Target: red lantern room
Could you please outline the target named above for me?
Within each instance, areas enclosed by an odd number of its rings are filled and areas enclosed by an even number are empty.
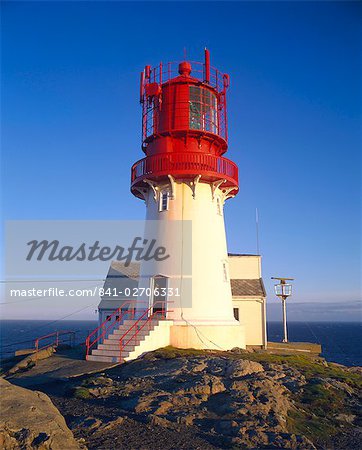
[[[139,190],[145,187],[144,179],[158,181],[171,175],[176,179],[190,179],[200,175],[200,182],[212,182],[224,179],[222,186],[234,196],[238,190],[238,168],[234,163],[222,156],[227,150],[227,131],[226,92],[229,86],[229,76],[210,66],[210,58],[209,51],[205,49],[205,63],[184,61],[180,63],[169,63],[152,68],[148,65],[141,74],[140,93],[140,100],[142,107],[142,148],[147,156],[133,164],[131,178],[131,189],[135,196],[142,197]]]

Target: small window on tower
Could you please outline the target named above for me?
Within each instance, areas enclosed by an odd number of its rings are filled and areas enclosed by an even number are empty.
[[[163,191],[160,193],[159,206],[159,211],[165,211],[169,209],[169,192],[167,191]]]
[[[227,263],[225,261],[222,263],[223,273],[223,281],[226,282],[228,281],[228,276]]]
[[[217,209],[217,213],[218,215],[222,215],[222,211],[221,202],[219,197],[217,197],[216,202]]]

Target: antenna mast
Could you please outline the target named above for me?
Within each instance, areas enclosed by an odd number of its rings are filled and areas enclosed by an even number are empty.
[[[258,208],[256,208],[255,211],[256,230],[256,241],[257,255],[260,255],[259,240],[259,221]]]

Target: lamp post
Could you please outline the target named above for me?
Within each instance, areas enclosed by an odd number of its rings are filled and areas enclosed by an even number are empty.
[[[286,300],[292,293],[292,285],[286,282],[295,280],[291,278],[272,277],[272,279],[279,280],[279,283],[274,285],[274,288],[276,296],[280,298],[282,302],[283,319],[283,323],[284,335],[283,342],[287,343],[288,341],[287,331],[286,314]]]

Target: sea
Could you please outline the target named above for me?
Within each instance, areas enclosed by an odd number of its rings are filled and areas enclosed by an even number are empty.
[[[322,345],[322,355],[328,361],[339,363],[348,366],[362,366],[362,324],[348,322],[288,322],[288,337],[290,341],[318,343]],[[14,351],[26,348],[33,348],[34,340],[38,337],[47,335],[57,331],[74,331],[75,342],[79,344],[84,343],[87,335],[97,327],[97,321],[67,321],[1,320],[0,325],[0,358],[3,359],[14,355]],[[282,342],[282,324],[278,322],[268,322],[267,326],[268,334],[268,341]],[[69,335],[64,334],[64,343]]]

